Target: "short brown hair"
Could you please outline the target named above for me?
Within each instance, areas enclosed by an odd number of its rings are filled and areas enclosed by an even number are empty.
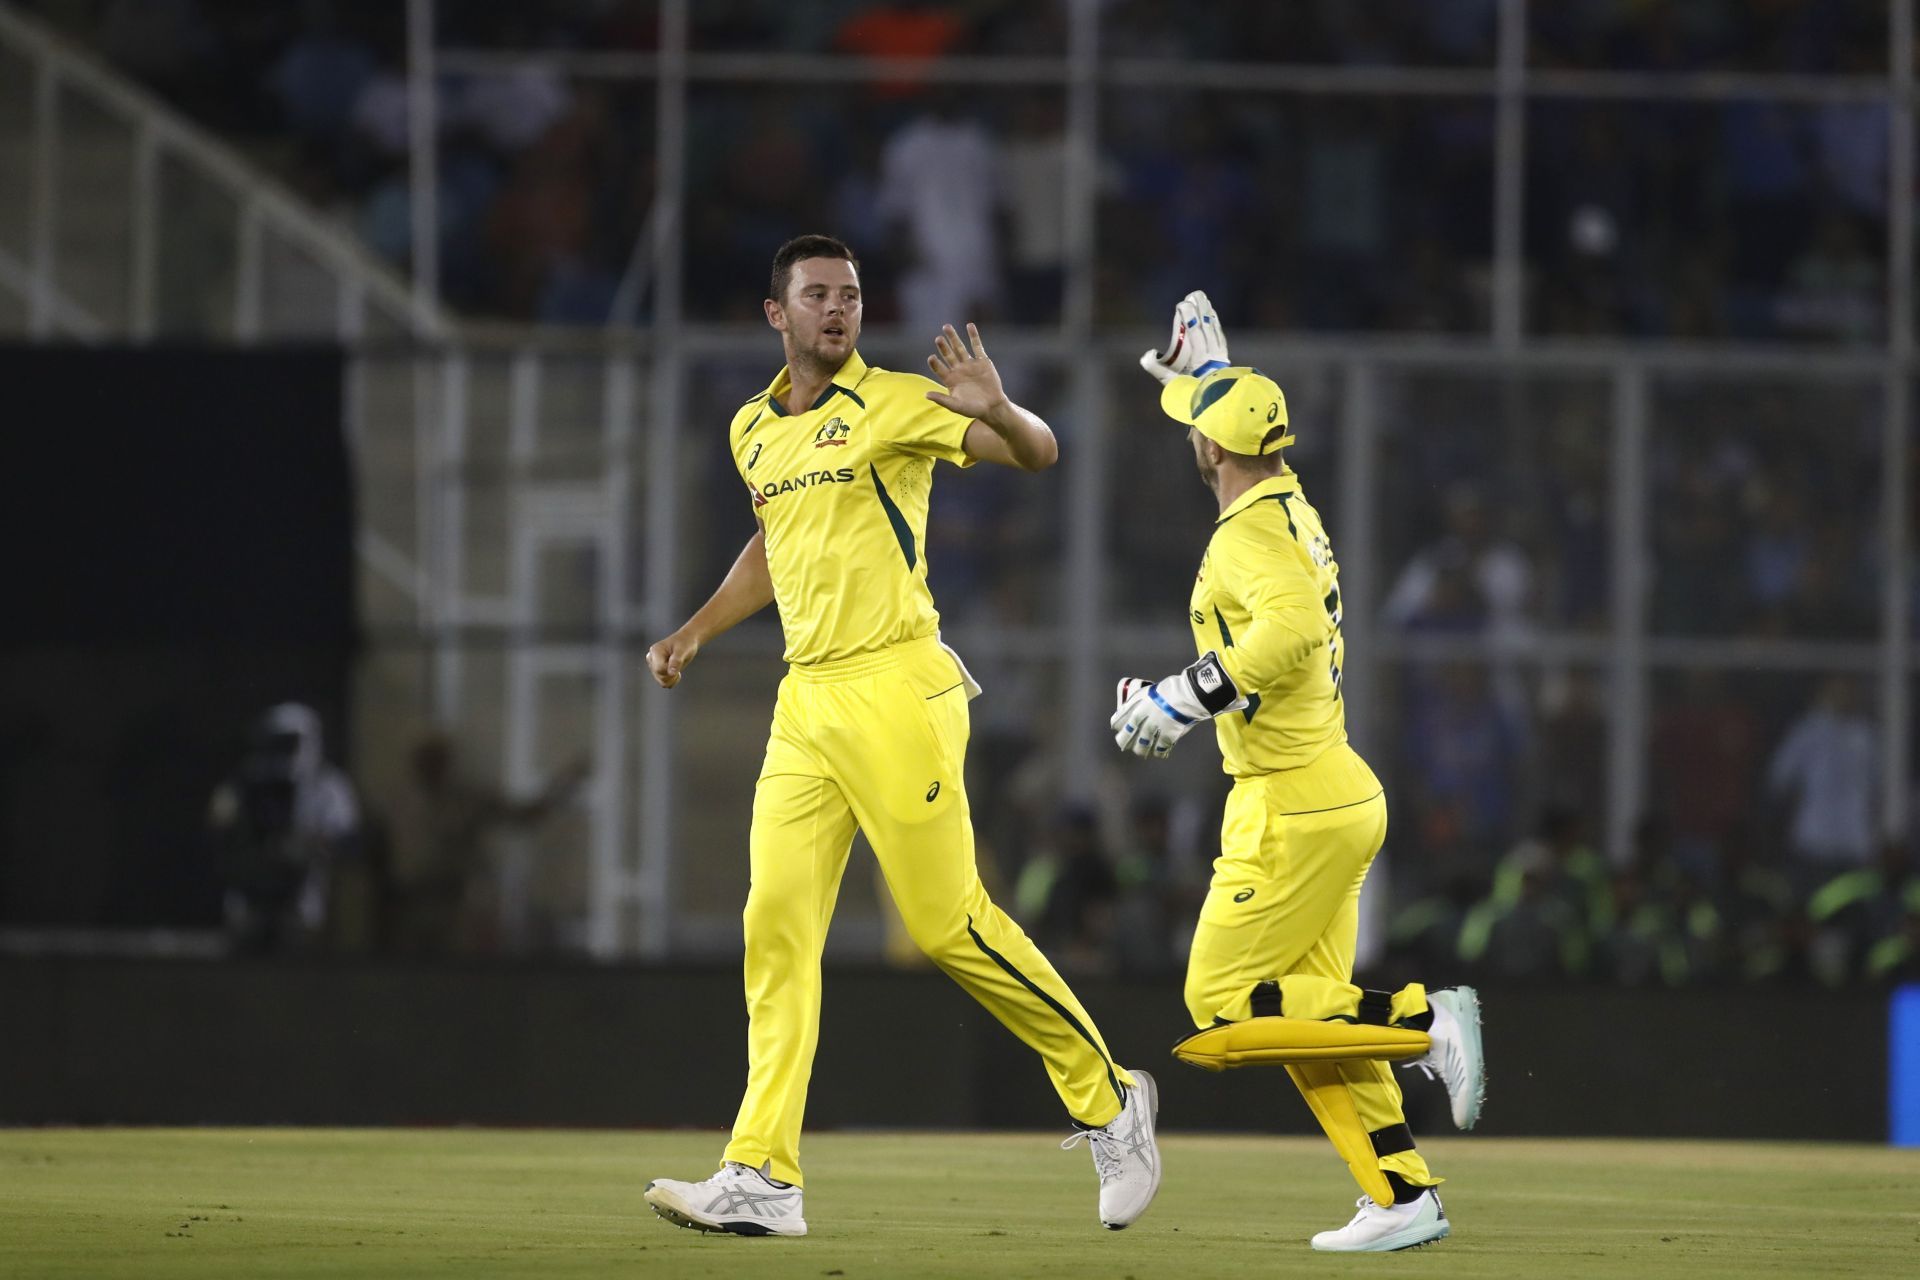
[[[859,263],[850,247],[836,238],[821,234],[806,234],[789,240],[779,248],[773,259],[768,297],[775,302],[784,303],[794,264],[811,258],[837,258],[850,262],[857,272]]]

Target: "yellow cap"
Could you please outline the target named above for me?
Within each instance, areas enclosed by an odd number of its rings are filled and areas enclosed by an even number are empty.
[[[1190,425],[1231,453],[1252,456],[1266,454],[1293,443],[1296,437],[1289,433],[1286,403],[1278,384],[1251,367],[1233,366],[1212,371],[1203,377],[1181,376],[1172,379],[1162,388],[1161,405],[1165,414],[1184,425]]]

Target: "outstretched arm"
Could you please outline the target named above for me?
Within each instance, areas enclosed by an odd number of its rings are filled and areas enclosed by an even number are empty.
[[[772,603],[774,595],[766,553],[764,527],[750,539],[715,593],[678,631],[651,646],[646,656],[650,673],[661,687],[670,689],[678,685],[685,667],[690,664],[704,643]]]
[[[978,418],[970,424],[961,445],[969,457],[1031,472],[1042,471],[1058,461],[1058,445],[1047,423],[1034,413],[1010,401],[1004,401],[1005,408],[999,416]]]
[[[985,351],[975,324],[967,325],[971,350],[950,324],[936,340],[936,354],[928,358],[929,369],[947,390],[927,393],[927,398],[959,414],[972,418],[961,444],[967,456],[1032,472],[1046,469],[1058,460],[1058,445],[1048,425],[1037,415],[1008,399],[995,367]]]

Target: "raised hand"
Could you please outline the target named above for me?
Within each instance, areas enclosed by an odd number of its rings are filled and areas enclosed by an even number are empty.
[[[946,388],[945,392],[926,392],[926,398],[965,417],[984,420],[1008,400],[998,372],[985,351],[976,326],[970,322],[966,327],[971,350],[949,323],[935,340],[936,353],[928,357],[929,370]]]
[[[1196,290],[1188,295],[1175,307],[1171,337],[1163,350],[1147,350],[1139,359],[1140,366],[1163,385],[1180,375],[1201,375],[1230,363],[1224,332],[1211,303],[1204,292]]]
[[[1196,290],[1185,297],[1182,306],[1192,309],[1183,319],[1188,326],[1188,350],[1192,373],[1200,377],[1214,369],[1230,366],[1231,362],[1223,327],[1211,301],[1203,291]]]
[[[1142,368],[1163,385],[1169,382],[1175,377],[1190,372],[1193,364],[1187,341],[1188,326],[1186,322],[1193,313],[1191,303],[1184,301],[1176,305],[1172,321],[1172,333],[1164,349],[1150,349],[1142,353],[1139,362]]]

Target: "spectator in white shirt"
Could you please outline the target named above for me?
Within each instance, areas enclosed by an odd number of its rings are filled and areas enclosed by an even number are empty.
[[[945,323],[960,325],[984,317],[1000,298],[1000,258],[996,222],[1000,165],[996,144],[982,123],[962,113],[958,97],[950,91],[935,94],[929,112],[915,117],[889,138],[882,152],[878,196],[881,215],[900,230],[904,240],[899,290],[901,320],[913,331],[935,332]]]
[[[1769,790],[1791,801],[1792,811],[1787,833],[1790,874],[1803,891],[1846,866],[1864,864],[1873,854],[1877,842],[1873,806],[1876,787],[1877,750],[1873,722],[1861,711],[1858,686],[1849,677],[1833,676],[1823,681],[1809,709],[1792,725],[1772,758],[1768,772]]]

